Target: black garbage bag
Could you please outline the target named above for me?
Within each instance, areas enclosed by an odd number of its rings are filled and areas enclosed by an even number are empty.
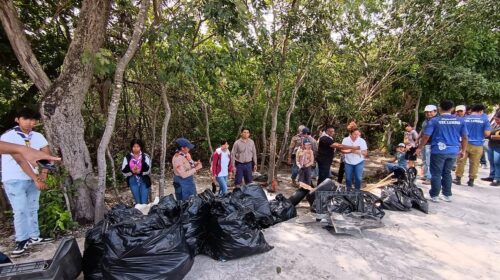
[[[297,212],[295,206],[291,201],[290,199],[285,198],[282,194],[278,194],[274,199],[269,202],[270,206],[271,212],[274,218],[274,224],[275,224],[286,221],[293,218],[297,216]]]
[[[11,262],[11,261],[8,256],[7,256],[2,252],[0,252],[0,264],[12,263]]]
[[[109,221],[108,222],[108,223],[113,224],[120,223],[126,220],[135,219],[139,219],[143,216],[142,212],[135,208],[132,208],[124,204],[118,204],[109,211],[105,216],[105,220]]]
[[[301,187],[291,196],[288,198],[294,206],[298,205],[309,193],[310,191]]]
[[[328,178],[327,178],[318,186],[317,186],[315,191],[308,194],[307,194],[306,198],[308,201],[311,207],[311,211],[315,213],[319,211],[316,210],[324,211],[323,212],[327,210],[326,207],[326,201],[323,201],[325,202],[321,204],[324,205],[324,209],[316,209],[316,205],[315,201],[316,197],[316,193],[322,191],[336,191],[340,188],[341,188],[338,183]]]
[[[87,231],[84,245],[85,249],[83,255],[82,268],[85,280],[98,280],[103,279],[102,272],[101,262],[104,250],[104,244],[102,240],[102,235],[103,235],[105,220],[98,222],[94,227]]]
[[[192,197],[188,200],[183,202],[182,207],[183,211],[182,218],[186,241],[193,255],[198,255],[200,252],[206,239],[207,226],[210,216],[210,209],[215,197],[211,191],[207,189],[202,193]]]
[[[386,186],[382,191],[381,195],[382,205],[384,209],[396,211],[410,211],[412,207],[412,201],[410,197],[404,194],[402,190],[396,186]]]
[[[421,211],[427,214],[428,214],[429,209],[428,202],[425,198],[422,189],[419,188],[415,186],[411,190],[410,196],[412,204],[412,207]]]
[[[185,275],[189,272],[193,263],[193,258],[184,237],[184,231],[180,223],[169,225],[164,224],[164,219],[158,213],[153,213],[133,222],[132,220],[109,226],[103,238],[104,244],[104,254],[102,260],[102,268],[104,279],[139,279],[143,280],[152,279],[183,279]]]
[[[264,191],[260,185],[252,183],[252,184],[247,185],[240,188],[235,188],[232,193],[233,197],[239,199],[240,203],[246,207],[252,210],[255,216],[260,227],[266,228],[272,225],[274,221],[269,205],[268,199]]]
[[[211,257],[216,260],[225,261],[244,257],[269,251],[273,248],[266,241],[263,234],[259,229],[254,212],[243,206],[239,200],[230,193],[223,197],[214,201],[210,213],[210,219],[207,229],[207,239],[203,247],[202,253]]]
[[[180,202],[176,200],[172,194],[162,197],[157,205],[153,205],[150,210],[148,214],[157,214],[161,216],[165,225],[171,225],[176,223],[179,221],[181,214],[181,209]]]

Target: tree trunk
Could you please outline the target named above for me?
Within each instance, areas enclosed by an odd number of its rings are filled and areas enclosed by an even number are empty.
[[[109,107],[107,120],[105,130],[98,148],[97,156],[98,168],[98,189],[96,192],[95,217],[94,223],[101,221],[104,217],[104,198],[106,187],[106,150],[109,144],[114,129],[123,86],[123,78],[125,70],[128,64],[133,57],[140,44],[140,42],[144,29],[145,21],[150,1],[148,0],[143,0],[135,23],[132,37],[128,47],[125,53],[118,63],[114,77],[113,91]]]
[[[122,202],[118,191],[116,179],[116,168],[115,166],[114,159],[109,149],[109,147],[106,151],[106,154],[110,162],[112,174],[113,189],[115,196],[116,200],[120,203]]]
[[[263,174],[265,170],[266,155],[267,149],[267,139],[266,130],[268,114],[270,107],[269,102],[267,102],[266,105],[265,113],[262,122],[262,152],[260,169],[260,173]]]
[[[276,167],[278,170],[283,160],[287,150],[288,139],[290,126],[290,122],[291,116],[295,108],[295,104],[298,91],[302,85],[307,72],[307,71],[297,73],[296,79],[293,91],[291,96],[290,105],[287,111],[285,121],[285,126],[282,145],[281,146],[279,154],[279,158]]]
[[[421,91],[420,91],[416,102],[415,111],[415,117],[413,126],[416,130],[418,124],[419,118],[419,108],[420,102],[422,95]]]
[[[150,147],[151,147],[150,150],[151,156],[150,154],[151,160],[151,162],[153,162],[154,154],[155,154],[156,140],[156,129],[158,113],[159,113],[160,103],[158,103],[154,110],[152,125],[152,141]]]
[[[95,54],[103,44],[110,7],[110,0],[87,0],[83,1],[74,35],[65,57],[59,77],[51,84],[32,51],[11,0],[0,0],[0,18],[8,38],[21,65],[38,88],[44,95],[42,101],[41,111],[47,137],[53,149],[59,152],[77,191],[75,205],[75,220],[82,222],[92,222],[94,217],[94,209],[89,190],[85,181],[87,176],[93,172],[89,152],[84,140],[84,122],[81,113],[81,108],[91,83],[94,67],[93,63],[84,63],[82,57]]]
[[[161,87],[161,94],[162,102],[164,106],[165,114],[162,127],[162,134],[160,164],[160,169],[159,192],[159,197],[163,197],[165,195],[166,181],[165,179],[166,175],[166,166],[165,168],[166,160],[167,139],[169,122],[171,115],[171,110],[170,105],[168,99],[166,86],[162,84]]]
[[[202,109],[204,114],[205,124],[205,131],[209,147],[210,153],[213,154],[213,148],[210,137],[210,129],[209,124],[210,124],[209,120],[208,109],[208,105],[205,101],[201,100],[202,104]]]

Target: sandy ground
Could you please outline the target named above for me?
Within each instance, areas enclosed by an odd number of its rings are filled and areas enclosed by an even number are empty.
[[[363,237],[334,236],[313,221],[313,217],[308,211],[307,203],[302,202],[298,207],[299,217],[264,230],[265,238],[275,249],[263,254],[226,262],[219,262],[204,256],[197,256],[190,272],[185,279],[340,279],[347,278],[359,279],[500,279],[500,268],[497,264],[500,257],[500,211],[497,206],[500,201],[500,188],[490,187],[487,183],[477,180],[477,187],[453,186],[453,203],[431,203],[429,215],[414,210],[407,212],[397,212],[387,211],[383,221],[386,227],[363,231]],[[17,258],[15,262],[48,258],[52,255],[59,243],[42,245],[27,258]],[[285,173],[281,177],[282,182],[280,192],[291,193],[295,190],[288,184],[287,177]],[[200,177],[200,185],[200,189],[207,185],[207,178]],[[480,169],[480,177],[486,177],[487,169]],[[79,237],[78,242],[82,250],[84,238]],[[422,186],[427,197],[429,187]],[[0,247],[1,252],[11,249]]]

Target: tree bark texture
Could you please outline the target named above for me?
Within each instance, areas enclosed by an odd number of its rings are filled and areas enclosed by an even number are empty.
[[[160,170],[159,194],[159,197],[163,197],[165,193],[166,183],[165,179],[166,175],[166,156],[167,142],[168,128],[171,115],[171,108],[169,102],[165,85],[161,84],[161,94],[162,102],[164,106],[165,114],[162,127],[161,143]]]
[[[266,157],[267,147],[267,136],[266,134],[267,120],[270,107],[269,102],[267,102],[265,111],[264,116],[262,122],[262,152],[260,168],[260,173],[263,174],[265,170]]]
[[[105,209],[104,204],[104,197],[106,189],[106,150],[109,144],[114,129],[119,105],[123,88],[123,78],[125,70],[130,61],[133,57],[139,46],[144,29],[147,12],[150,2],[149,0],[142,0],[135,24],[131,40],[125,53],[118,62],[114,77],[113,91],[109,107],[105,130],[98,148],[97,156],[98,170],[98,188],[96,192],[95,215],[94,223],[101,221],[104,217],[104,213]]]
[[[107,0],[86,0],[82,2],[77,26],[74,32],[74,36],[65,57],[60,75],[51,84],[33,53],[26,37],[12,1],[0,0],[0,18],[10,42],[22,67],[28,74],[36,86],[43,94],[41,111],[47,138],[54,150],[58,151],[61,156],[76,189],[76,198],[74,203],[76,220],[82,222],[94,222],[94,206],[85,179],[89,174],[93,172],[89,152],[84,140],[84,122],[81,113],[81,108],[91,83],[94,67],[93,63],[83,63],[82,58],[86,54],[92,55],[96,53],[103,43],[111,1]]]

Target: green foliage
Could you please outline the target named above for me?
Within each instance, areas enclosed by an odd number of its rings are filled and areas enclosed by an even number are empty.
[[[39,216],[39,226],[42,236],[50,236],[54,237],[63,234],[72,229],[76,226],[76,223],[72,221],[70,213],[66,208],[63,191],[60,186],[61,181],[63,177],[56,175],[49,175],[46,181],[48,188],[42,191],[40,197],[40,208],[38,212]]]

